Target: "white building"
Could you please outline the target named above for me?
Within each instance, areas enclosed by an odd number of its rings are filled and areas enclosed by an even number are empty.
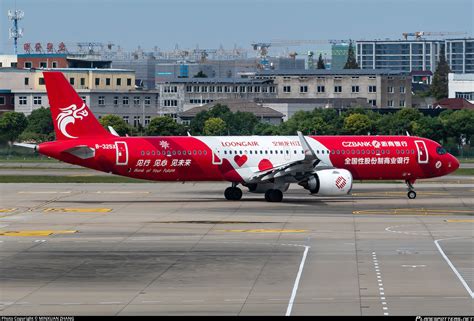
[[[0,68],[12,68],[10,67],[16,68],[17,64],[17,56],[15,55],[0,55]]]
[[[467,100],[471,103],[474,103],[474,73],[466,74],[461,74],[449,73],[448,78],[448,83],[449,91],[448,98],[463,98]]]

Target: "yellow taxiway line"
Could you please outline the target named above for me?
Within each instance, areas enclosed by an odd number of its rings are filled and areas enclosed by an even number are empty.
[[[229,230],[220,230],[226,232],[245,233],[301,233],[308,232],[308,230],[300,229],[233,229]]]
[[[47,208],[42,211],[45,213],[71,212],[76,213],[105,213],[110,212],[113,210],[110,208]]]
[[[53,234],[72,234],[78,232],[75,230],[25,230],[23,231],[0,231],[0,236],[16,236],[20,237],[37,236],[49,236]]]

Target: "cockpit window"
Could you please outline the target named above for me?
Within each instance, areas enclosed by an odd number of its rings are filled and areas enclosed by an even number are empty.
[[[440,146],[436,149],[437,154],[442,155],[443,155],[447,153],[446,149]]]

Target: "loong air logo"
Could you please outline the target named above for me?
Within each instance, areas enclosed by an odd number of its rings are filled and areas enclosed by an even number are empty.
[[[85,108],[84,102],[83,105],[78,108],[77,105],[73,104],[68,107],[60,108],[61,112],[56,119],[57,121],[57,125],[59,129],[63,135],[69,138],[76,138],[78,137],[70,135],[67,131],[67,125],[71,123],[74,124],[77,119],[82,120],[83,118],[88,116],[88,112]]]

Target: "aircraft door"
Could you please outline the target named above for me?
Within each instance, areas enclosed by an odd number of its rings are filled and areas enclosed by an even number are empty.
[[[126,142],[115,142],[116,148],[116,165],[127,165],[128,163],[128,148]]]
[[[428,162],[428,153],[425,142],[420,140],[416,140],[415,143],[417,148],[418,156],[418,163],[423,164],[429,163]]]

